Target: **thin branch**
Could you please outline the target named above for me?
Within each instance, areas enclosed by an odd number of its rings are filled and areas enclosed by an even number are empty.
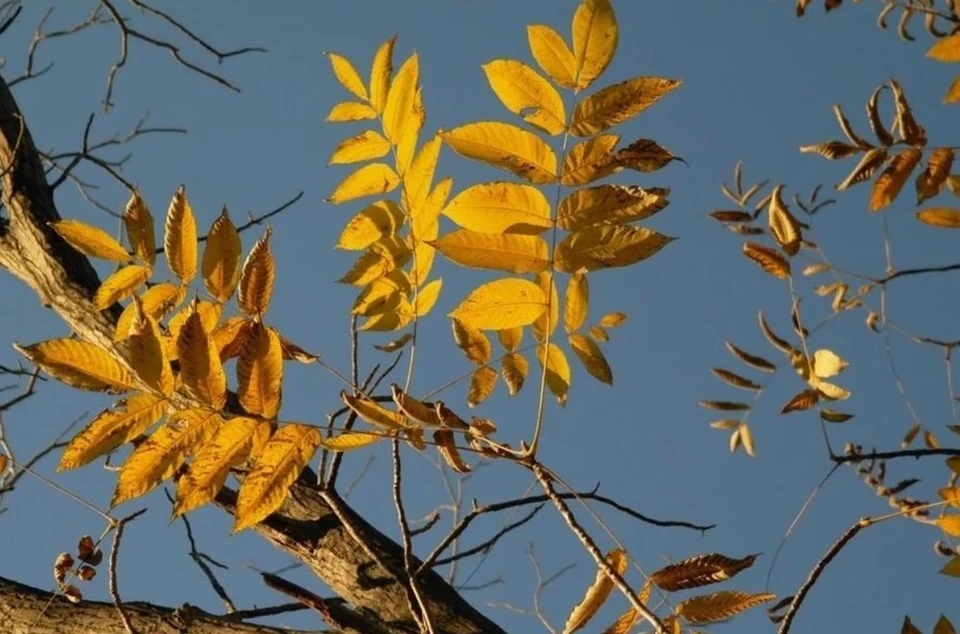
[[[127,523],[131,522],[144,513],[148,509],[143,509],[121,519],[116,524],[116,531],[113,540],[109,557],[108,576],[108,587],[110,596],[123,623],[125,628],[129,634],[137,634],[129,617],[123,606],[119,595],[116,570],[119,550],[124,529]]]
[[[439,558],[433,564],[433,566],[439,566],[452,563],[477,554],[489,552],[503,536],[516,529],[522,526],[534,518],[539,511],[544,507],[545,501],[535,507],[521,519],[508,524],[495,533],[493,536],[478,545],[445,558]]]
[[[404,565],[407,583],[419,609],[419,616],[413,609],[411,604],[411,610],[423,634],[434,634],[435,632],[426,603],[420,590],[418,578],[414,571],[411,534],[402,498],[402,470],[399,449],[399,440],[394,439],[391,444],[393,469],[393,477],[392,492],[400,530],[403,550]]]
[[[869,460],[882,460],[900,458],[915,458],[917,459],[930,456],[956,456],[960,455],[960,449],[956,448],[925,448],[921,449],[909,449],[883,452],[873,451],[865,453],[855,452],[850,453],[840,456],[835,456],[833,459],[835,463],[839,464]]]
[[[298,611],[302,611],[308,607],[300,603],[288,603],[279,605],[245,610],[234,611],[223,618],[227,621],[241,621],[272,616]]]

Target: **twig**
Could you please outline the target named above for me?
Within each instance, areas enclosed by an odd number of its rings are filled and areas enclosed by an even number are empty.
[[[303,610],[309,607],[300,603],[287,603],[268,607],[234,611],[222,619],[226,621],[241,621],[270,616]]]
[[[865,460],[880,460],[911,457],[917,459],[929,456],[956,456],[960,455],[960,449],[956,448],[925,448],[923,449],[913,449],[890,451],[883,452],[873,451],[865,453],[860,453],[856,452],[834,457],[833,459],[835,463],[840,464],[854,462],[859,462]]]
[[[480,544],[467,550],[461,551],[449,557],[437,559],[432,566],[440,566],[452,563],[479,553],[483,553],[487,552],[504,536],[510,532],[522,526],[534,518],[537,513],[544,507],[545,503],[540,503],[521,519],[506,525],[498,531],[491,537]]]
[[[137,634],[129,617],[124,609],[119,595],[116,570],[119,551],[121,541],[126,524],[134,520],[141,515],[148,509],[142,509],[116,522],[116,530],[112,544],[109,558],[108,575],[108,585],[109,593],[111,597],[128,634]]]
[[[399,440],[393,439],[392,444],[393,481],[392,488],[395,508],[397,512],[398,522],[401,533],[404,561],[407,583],[419,609],[419,616],[411,609],[418,624],[424,634],[434,634],[434,629],[425,600],[420,589],[418,577],[414,572],[411,535],[402,498],[402,470],[399,449]]]

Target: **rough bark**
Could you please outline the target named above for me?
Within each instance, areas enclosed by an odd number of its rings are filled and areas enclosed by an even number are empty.
[[[91,300],[100,282],[88,260],[65,243],[46,223],[60,219],[29,130],[7,85],[0,76],[0,169],[4,170],[2,181],[2,199],[6,218],[0,218],[0,265],[36,291],[42,304],[53,309],[78,336],[108,348],[113,345],[111,336],[118,310],[96,312]],[[306,474],[292,489],[285,506],[256,529],[271,545],[297,557],[334,591],[359,610],[375,614],[390,631],[408,631],[411,616],[402,590],[354,541],[315,488]],[[448,583],[431,571],[420,580],[437,634],[503,634],[503,630],[468,604]],[[376,530],[351,510],[351,523],[383,560],[392,563],[402,561],[402,547]],[[217,501],[223,509],[232,512],[233,498],[226,490]],[[113,632],[99,627],[93,631]]]
[[[86,600],[76,605],[61,597],[55,597],[50,593],[0,577],[0,630],[6,634],[128,634],[113,604]],[[208,614],[192,606],[185,605],[175,609],[142,602],[126,602],[124,608],[138,634],[272,634],[320,634],[321,630],[293,630],[234,621],[227,617]]]

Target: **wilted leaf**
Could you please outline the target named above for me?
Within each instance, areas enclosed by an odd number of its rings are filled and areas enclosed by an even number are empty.
[[[862,148],[839,141],[829,141],[803,146],[800,147],[800,152],[817,154],[831,160],[839,160],[853,156],[863,151]]]
[[[922,158],[922,150],[911,148],[902,151],[893,158],[888,166],[874,184],[870,202],[870,211],[878,211],[890,205],[897,197],[914,169]]]
[[[908,104],[904,93],[898,82],[891,78],[889,84],[894,96],[896,112],[896,117],[895,121],[900,138],[909,145],[916,147],[921,147],[927,144],[926,132],[924,128],[917,123]]]
[[[609,596],[614,588],[614,581],[600,568],[593,584],[589,587],[580,603],[575,606],[567,620],[563,632],[565,634],[570,634],[584,627],[596,613]],[[628,559],[625,551],[621,549],[614,549],[607,554],[605,558],[609,565],[621,575],[625,572],[628,564]]]
[[[675,160],[683,161],[681,159],[653,140],[647,139],[639,139],[617,152],[616,158],[619,166],[644,173],[648,173],[659,170]]]
[[[350,395],[345,391],[341,391],[340,396],[342,401],[362,419],[371,424],[392,431],[404,429],[409,426],[404,415],[384,408],[375,402],[360,396],[355,397]]]
[[[681,80],[652,77],[637,77],[602,89],[580,102],[575,110],[570,130],[574,135],[582,137],[590,136],[631,119],[651,106],[664,96],[680,86]]]
[[[536,135],[513,125],[496,122],[478,122],[465,125],[443,133],[442,137],[456,152],[468,158],[486,163],[497,168],[507,170],[535,184],[545,184],[555,182],[557,178],[557,159],[552,149]]]
[[[854,417],[854,415],[840,412],[832,409],[823,408],[821,411],[821,417],[824,421],[832,423],[843,423],[848,421]]]
[[[925,170],[918,175],[915,183],[918,205],[940,193],[950,174],[955,155],[954,150],[947,148],[937,148],[930,153]]]
[[[370,101],[375,118],[377,113],[382,113],[384,109],[390,84],[390,80],[392,73],[392,59],[396,36],[393,36],[380,45],[375,54],[372,64],[370,82]]]
[[[510,396],[514,396],[521,390],[524,383],[529,372],[529,364],[526,358],[522,355],[515,352],[511,352],[503,357],[501,364],[501,374]]]
[[[771,194],[768,210],[768,220],[771,233],[784,252],[791,256],[796,255],[799,250],[802,237],[799,223],[786,206],[781,198],[782,186],[777,185]]]
[[[776,334],[768,324],[761,310],[758,314],[759,324],[762,332],[767,339],[771,344],[782,352],[789,355],[795,352],[793,348],[788,342],[776,335]]]
[[[722,591],[708,595],[689,598],[676,605],[675,613],[683,617],[691,624],[700,624],[711,623],[727,619],[739,613],[775,598],[774,594],[769,593],[751,594],[739,591]]]
[[[758,555],[749,555],[741,559],[733,559],[720,554],[705,554],[689,558],[663,568],[650,575],[650,580],[662,590],[671,592],[699,587],[728,580],[743,570],[751,566]]]
[[[747,353],[728,341],[725,344],[728,350],[736,357],[744,363],[750,366],[765,372],[776,372],[776,366],[772,363],[761,357]]]
[[[565,198],[559,205],[556,224],[561,228],[573,231],[595,226],[626,224],[647,218],[655,214],[667,206],[669,202],[666,197],[669,190],[647,190],[634,186],[614,185],[610,184],[577,190]]]
[[[717,401],[701,400],[699,403],[701,407],[712,410],[727,411],[745,411],[750,409],[750,405],[746,403],[738,402]]]
[[[713,374],[730,385],[738,388],[750,390],[757,390],[762,389],[760,385],[746,378],[724,369],[720,368],[712,368],[711,370]]]
[[[793,397],[780,411],[781,414],[787,414],[796,411],[802,411],[807,410],[815,406],[819,400],[819,391],[812,389],[806,389]]]
[[[757,243],[747,242],[743,246],[743,253],[749,258],[755,262],[765,271],[778,278],[784,279],[790,277],[790,264],[786,259],[776,251],[770,248]]]
[[[373,347],[382,352],[391,353],[401,349],[413,338],[412,333],[406,333],[398,339],[383,345],[376,345]]]
[[[469,360],[478,365],[484,365],[489,361],[492,351],[492,347],[489,340],[484,333],[480,330],[462,322],[457,319],[452,319],[451,321],[455,343],[462,350]]]
[[[860,161],[843,182],[836,186],[837,191],[842,191],[856,184],[870,179],[878,168],[887,160],[887,148],[874,148],[867,151]]]
[[[433,432],[434,441],[437,445],[438,451],[450,468],[457,473],[468,473],[472,470],[467,463],[461,457],[455,443],[455,437],[452,431],[448,429],[440,429]]]

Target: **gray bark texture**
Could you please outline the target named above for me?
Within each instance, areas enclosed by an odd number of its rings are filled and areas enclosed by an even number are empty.
[[[96,311],[91,300],[101,281],[87,259],[63,241],[46,223],[60,219],[28,127],[6,83],[0,77],[0,165],[3,208],[0,212],[0,265],[37,292],[42,305],[54,309],[76,335],[109,349],[119,310]],[[403,548],[368,524],[345,504],[341,505],[353,529],[377,556],[376,560],[359,547],[313,483],[317,480],[307,471],[293,487],[283,507],[254,530],[275,547],[298,558],[357,612],[369,616],[370,631],[394,633],[415,631],[403,587],[375,562],[379,560],[392,568],[403,570]],[[429,570],[419,581],[437,634],[504,634],[502,629],[471,606],[439,575]],[[109,610],[93,606],[79,607],[54,602],[58,613],[65,615],[56,628],[31,630],[31,634],[59,633],[66,634],[108,633],[124,631],[112,604]],[[22,610],[17,604],[19,595],[5,588],[0,594],[0,632],[18,632],[16,624],[29,620],[23,610],[35,610],[35,603],[24,600]],[[233,513],[235,496],[225,488],[216,501],[225,512]],[[187,630],[164,630],[159,624],[152,629],[145,627],[140,632],[190,631],[203,634],[224,631],[191,625]],[[238,632],[271,630],[233,629]]]

